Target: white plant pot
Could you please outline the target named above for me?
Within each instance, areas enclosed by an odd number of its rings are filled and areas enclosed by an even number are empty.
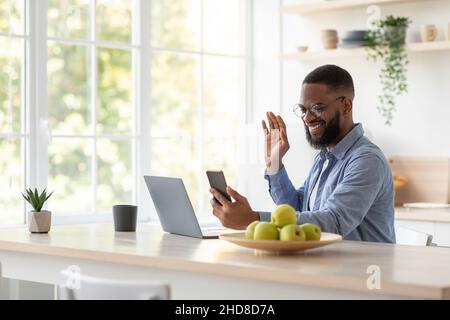
[[[47,233],[50,231],[51,223],[51,211],[42,211],[38,212],[34,211],[30,211],[29,213],[28,211],[28,227],[30,232],[33,233]]]

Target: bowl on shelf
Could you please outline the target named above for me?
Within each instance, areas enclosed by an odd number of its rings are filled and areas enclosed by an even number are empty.
[[[345,32],[344,37],[341,39],[341,43],[339,44],[339,48],[349,48],[364,47],[365,45],[365,36],[367,31],[365,30],[350,30]]]
[[[306,52],[308,50],[308,46],[300,45],[302,46],[298,46],[297,49],[298,52]]]
[[[365,45],[365,41],[347,41],[343,40],[342,42],[338,44],[338,48],[353,48],[364,47]]]
[[[367,30],[349,30],[347,31],[346,31],[343,37],[343,40],[352,41],[364,41]]]
[[[342,240],[342,236],[337,234],[322,232],[320,241],[299,241],[261,240],[245,239],[245,232],[237,232],[235,233],[231,233],[220,235],[219,238],[243,247],[254,249],[256,254],[262,253],[283,254],[291,254],[328,245]]]

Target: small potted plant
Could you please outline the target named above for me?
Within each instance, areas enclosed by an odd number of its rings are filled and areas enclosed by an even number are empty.
[[[49,199],[53,192],[47,195],[46,190],[39,194],[36,187],[34,191],[30,188],[26,190],[25,194],[22,193],[22,195],[26,201],[30,203],[33,209],[32,211],[28,212],[28,228],[31,233],[48,233],[50,229],[51,223],[51,212],[46,210],[41,210],[45,202]]]
[[[407,66],[409,62],[405,46],[406,30],[412,21],[407,17],[401,17],[389,16],[384,19],[374,21],[372,28],[366,32],[365,39],[365,45],[367,49],[368,58],[375,60],[380,59],[384,62],[379,75],[382,88],[382,92],[379,96],[378,109],[385,119],[385,124],[390,125],[396,108],[396,97],[407,91]]]

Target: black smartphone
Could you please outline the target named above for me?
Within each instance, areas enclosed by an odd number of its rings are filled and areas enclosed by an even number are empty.
[[[223,171],[216,171],[208,170],[206,172],[209,182],[210,186],[218,191],[226,198],[230,201],[232,201],[226,190],[227,185]],[[214,196],[215,201],[220,204],[215,197]]]

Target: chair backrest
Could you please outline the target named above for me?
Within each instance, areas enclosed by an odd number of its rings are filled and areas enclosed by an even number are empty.
[[[402,227],[397,227],[396,230],[396,243],[399,244],[409,245],[426,246],[431,246],[433,245],[432,240],[433,240],[433,236],[429,234],[421,232],[415,230]]]
[[[59,285],[57,289],[57,296],[59,300],[166,300],[170,299],[170,287],[166,284],[143,281],[130,281],[84,276],[80,276],[76,284],[77,285]]]

